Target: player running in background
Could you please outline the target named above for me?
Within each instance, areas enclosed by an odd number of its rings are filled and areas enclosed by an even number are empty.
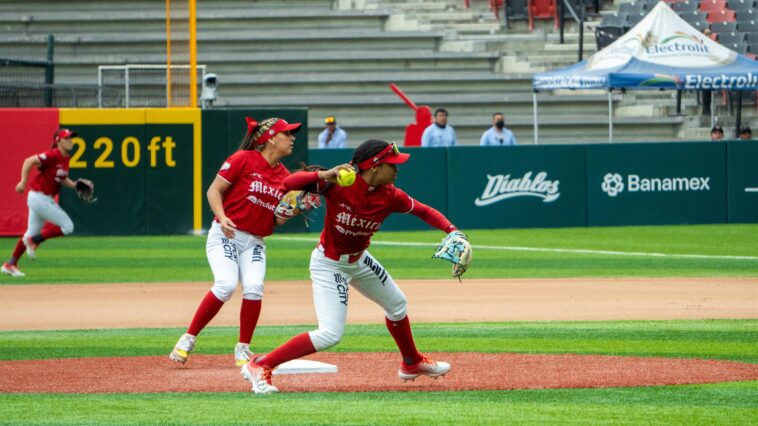
[[[24,234],[18,241],[8,261],[3,264],[1,269],[2,273],[17,277],[22,277],[26,275],[18,269],[17,264],[25,250],[32,261],[36,258],[36,250],[41,243],[48,239],[71,234],[74,229],[74,224],[66,212],[57,204],[55,199],[58,195],[62,186],[72,189],[76,189],[76,183],[69,178],[69,162],[73,144],[71,138],[77,134],[68,129],[63,128],[54,132],[52,148],[48,151],[27,157],[22,164],[21,178],[15,188],[16,192],[23,194],[26,189],[32,168],[37,168],[39,172],[32,178],[27,198],[27,204],[29,209],[27,229]]]
[[[295,139],[294,135],[301,127],[300,123],[290,124],[280,118],[269,118],[259,123],[247,117],[247,131],[239,149],[224,162],[207,192],[207,198],[215,217],[207,237],[206,254],[215,279],[213,285],[200,304],[186,333],[180,338],[170,355],[171,360],[184,364],[195,345],[197,336],[231,297],[239,281],[242,285],[243,291],[240,319],[239,341],[234,350],[235,361],[238,367],[248,362],[252,355],[249,346],[261,311],[266,263],[266,248],[263,238],[272,234],[275,224],[283,224],[286,219],[275,216],[275,209],[286,191],[282,181],[291,174],[279,161],[292,153]]]
[[[258,357],[241,368],[243,377],[252,383],[252,390],[256,393],[265,394],[279,391],[271,382],[272,371],[282,363],[330,348],[341,340],[345,327],[347,313],[349,285],[383,308],[387,327],[403,356],[398,374],[401,379],[412,380],[421,375],[436,377],[446,374],[451,366],[444,362],[436,362],[421,354],[416,348],[406,310],[407,299],[384,267],[367,250],[371,237],[391,213],[411,213],[430,225],[447,233],[459,233],[449,220],[436,210],[421,203],[393,185],[397,177],[397,165],[408,161],[409,154],[399,152],[396,144],[378,140],[368,140],[354,150],[352,164],[357,165],[358,175],[353,185],[344,187],[333,185],[339,170],[353,168],[347,163],[328,170],[316,172],[298,172],[285,179],[284,186],[291,190],[312,187],[315,182],[317,191],[323,194],[327,205],[324,226],[318,246],[311,254],[310,267],[315,308],[318,320],[318,329],[298,335],[265,356]]]

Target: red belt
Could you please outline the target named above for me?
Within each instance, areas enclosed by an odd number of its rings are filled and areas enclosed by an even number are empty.
[[[354,263],[360,258],[363,253],[363,251],[353,254],[349,254],[341,255],[331,251],[326,250],[321,244],[319,247],[323,253],[325,257],[338,262],[342,260],[344,256],[347,256],[348,263]]]

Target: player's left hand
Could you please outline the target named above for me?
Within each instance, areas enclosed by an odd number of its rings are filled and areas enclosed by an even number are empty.
[[[275,210],[275,216],[282,219],[289,219],[301,213],[307,213],[321,206],[321,199],[319,195],[309,192],[298,190],[288,191],[280,201]]]
[[[93,182],[87,179],[80,178],[75,181],[75,190],[79,198],[84,201],[88,203],[92,203],[98,200],[94,193],[95,188]]]
[[[453,263],[452,272],[453,277],[457,277],[460,281],[462,275],[466,272],[470,265],[472,260],[472,249],[467,236],[463,233],[459,231],[452,231],[445,237],[437,248],[432,258],[439,258]]]

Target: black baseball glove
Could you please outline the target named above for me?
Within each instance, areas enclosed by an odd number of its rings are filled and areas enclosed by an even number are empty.
[[[79,198],[85,202],[89,203],[93,203],[98,200],[94,193],[94,183],[87,179],[80,178],[75,181],[75,189]]]

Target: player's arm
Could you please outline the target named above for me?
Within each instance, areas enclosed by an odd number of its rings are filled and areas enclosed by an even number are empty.
[[[22,164],[21,175],[20,181],[17,184],[15,189],[17,193],[22,193],[25,191],[28,180],[29,175],[33,167],[37,167],[41,166],[41,162],[36,154],[26,158]]]
[[[76,182],[71,179],[68,177],[63,181],[62,180],[61,185],[66,187],[70,189],[75,189],[76,187]]]
[[[226,216],[223,206],[223,195],[231,185],[230,183],[218,176],[216,177],[210,186],[207,192],[207,197],[210,207],[217,218],[222,228],[223,233],[229,238],[233,238],[236,228],[236,224]]]
[[[433,227],[441,230],[446,233],[449,233],[457,230],[457,228],[441,213],[435,209],[414,199],[410,199],[413,203],[411,209],[408,213],[415,215],[428,224]]]
[[[332,169],[316,171],[300,171],[292,174],[286,178],[283,182],[284,187],[289,191],[296,190],[301,190],[319,181],[328,181],[335,184],[337,182],[336,178],[340,170],[343,169],[352,170],[353,166],[346,163],[333,167]]]

